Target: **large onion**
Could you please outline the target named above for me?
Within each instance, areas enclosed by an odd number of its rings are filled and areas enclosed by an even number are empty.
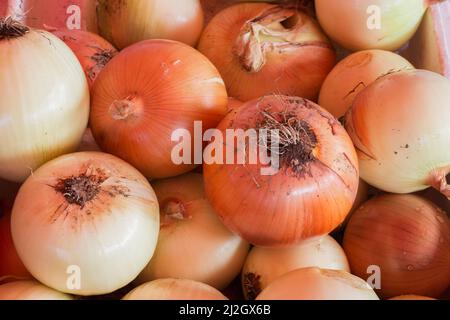
[[[89,109],[89,93],[88,86],[81,67],[75,56],[65,44],[55,36],[43,31],[31,30],[9,18],[0,20],[0,134],[2,140],[0,146],[0,177],[5,179],[19,182],[24,180],[34,170],[47,161],[62,154],[75,151],[81,139],[87,124]]]
[[[14,204],[11,225],[13,239],[20,257],[33,276],[43,283],[62,292],[84,295],[96,295],[110,293],[126,285],[136,277],[149,261],[155,248],[159,230],[159,216],[158,203],[153,190],[147,181],[139,172],[123,161],[111,155],[93,152],[67,155],[56,159],[39,168],[22,186]]]
[[[18,281],[0,285],[0,300],[72,300],[72,297],[49,288],[35,281]]]

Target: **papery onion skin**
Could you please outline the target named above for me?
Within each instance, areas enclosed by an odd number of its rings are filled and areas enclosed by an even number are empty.
[[[347,272],[338,270],[330,270],[315,268],[305,268],[293,271],[282,276],[271,283],[257,298],[257,300],[379,300],[376,294],[368,284],[363,280]]]
[[[442,76],[429,71],[421,70],[410,70],[387,75],[376,81],[357,95],[352,107],[346,115],[345,126],[357,148],[362,178],[371,185],[388,192],[399,193],[409,193],[422,190],[432,186],[450,198],[450,187],[446,182],[445,177],[450,171],[450,127],[447,122],[450,117],[450,81]]]
[[[18,281],[9,283],[0,285],[0,300],[74,300],[71,296],[54,290],[47,287],[35,281]]]
[[[344,238],[343,246],[349,260],[352,272],[361,278],[368,278],[373,274],[367,270],[371,266],[379,266],[380,272],[381,288],[377,291],[382,297],[387,298],[407,294],[422,295],[432,297],[437,297],[446,290],[450,283],[450,271],[448,267],[450,263],[450,221],[446,214],[429,201],[414,195],[383,195],[369,201],[360,208],[352,217],[347,227]]]
[[[358,184],[358,164],[355,151],[349,137],[343,128],[333,116],[315,104],[302,98],[282,96],[267,96],[260,99],[248,102],[238,109],[229,113],[218,127],[224,137],[226,129],[270,128],[265,125],[267,111],[273,117],[281,118],[285,115],[300,126],[299,132],[306,133],[297,145],[289,145],[286,156],[280,158],[281,162],[280,170],[273,175],[262,175],[261,168],[268,168],[259,161],[252,165],[247,159],[245,164],[203,164],[206,194],[213,207],[222,219],[226,226],[254,245],[268,247],[288,246],[298,243],[302,240],[316,236],[327,234],[344,221],[352,206],[356,196]],[[250,153],[239,147],[235,154],[235,158],[242,158],[243,152],[249,157],[258,151],[252,147]],[[231,142],[225,140],[224,153]]]
[[[198,48],[204,54],[216,65],[223,77],[230,95],[242,101],[248,101],[268,94],[280,94],[300,96],[312,100],[316,99],[323,81],[336,62],[335,51],[315,20],[304,13],[293,8],[286,8],[265,3],[246,3],[233,6],[224,10],[211,20],[202,35]],[[286,19],[286,23],[292,23],[294,27],[288,26],[284,27],[282,23],[276,22],[270,24],[271,19],[282,20],[290,16],[297,16],[299,21]]]
[[[357,51],[371,49],[381,49],[395,51],[404,45],[414,34],[418,28],[426,9],[426,0],[363,0],[353,1],[315,0],[315,5],[318,19],[321,25],[329,36],[340,45],[352,51]]]
[[[110,293],[130,283],[148,263],[156,246],[159,229],[159,206],[153,190],[147,180],[135,169],[128,164],[111,155],[93,152],[66,155],[49,162],[37,170],[22,186],[14,204],[11,223],[12,236],[19,255],[27,268],[36,279],[58,291],[80,295],[98,295]],[[79,278],[79,284],[68,285],[71,275]]]
[[[228,300],[224,295],[214,288],[202,283],[190,280],[180,279],[160,279],[142,285],[136,288],[124,297],[123,300]]]
[[[402,295],[404,296],[399,296],[389,299],[390,300],[406,300],[410,301],[415,300],[436,300],[436,299],[428,297],[415,295]]]
[[[191,46],[195,46],[203,29],[204,16],[199,0],[129,0],[125,1],[121,0],[100,0],[97,9],[98,15],[100,34],[106,38],[118,48],[122,49],[140,41],[151,39],[166,39],[178,41],[185,43]]]
[[[339,62],[329,74],[325,80],[321,89],[319,97],[319,105],[323,107],[337,118],[344,116],[351,106],[358,93],[382,76],[389,73],[415,68],[406,59],[396,54],[389,51],[379,50],[366,50],[352,54]]]
[[[220,75],[214,66],[202,55],[191,47],[177,42],[165,40],[148,40],[125,49],[111,61],[96,80],[93,90],[90,121],[92,132],[102,150],[116,155],[133,165],[149,178],[166,178],[186,173],[195,168],[194,159],[190,163],[178,165],[173,162],[172,151],[180,142],[171,140],[174,130],[185,129],[194,137],[194,121],[201,121],[203,130],[215,127],[227,112],[227,93]],[[194,151],[194,138],[191,138],[191,144]]]
[[[138,283],[144,283],[155,279],[166,278],[189,279],[207,284],[220,290],[225,289],[240,272],[249,250],[248,243],[226,229],[214,212],[204,193],[203,178],[201,174],[191,173],[178,177],[154,182],[153,186],[161,207],[161,226],[157,249],[149,264],[139,276]],[[184,263],[179,263],[182,258]]]
[[[44,31],[31,30],[9,19],[0,32],[0,61],[2,65],[0,75],[0,94],[2,98],[0,104],[0,135],[2,139],[0,150],[0,178],[17,182],[22,182],[37,168],[44,163],[63,154],[75,151],[87,126],[89,110],[89,93],[88,86],[81,67],[75,56],[67,46],[55,36]]]
[[[309,267],[317,267],[323,269],[341,270],[350,272],[350,270],[345,253],[338,243],[330,236],[317,238],[305,241],[296,246],[285,248],[268,248],[254,247],[250,252],[245,263],[242,273],[242,282],[244,295],[247,299],[252,300],[256,298],[262,290],[279,277],[294,270]]]

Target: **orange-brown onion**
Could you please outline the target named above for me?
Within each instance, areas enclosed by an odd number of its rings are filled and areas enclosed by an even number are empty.
[[[122,299],[125,300],[228,300],[225,296],[216,289],[208,285],[196,281],[183,279],[160,279],[141,285],[133,290]]]
[[[356,196],[358,184],[358,164],[355,151],[350,139],[344,129],[334,117],[316,104],[302,98],[283,96],[268,96],[249,102],[228,114],[218,127],[224,138],[228,129],[233,130],[234,138],[211,144],[205,152],[204,174],[206,194],[215,210],[224,221],[225,225],[251,243],[260,246],[283,246],[295,244],[307,238],[327,234],[344,221],[352,206]],[[231,150],[234,154],[234,164],[215,161],[216,157],[211,158],[211,149],[223,147],[223,159],[226,159],[227,149],[245,138],[243,134],[239,134],[238,129],[256,129],[261,133],[260,129],[280,130],[279,170],[272,172],[264,172],[270,165],[264,164],[258,154],[264,147],[250,147],[249,143]],[[256,162],[249,163],[251,158],[257,158]],[[268,149],[274,147],[269,143]]]
[[[24,264],[33,276],[42,283],[59,291],[85,296],[111,293],[133,281],[150,260],[155,249],[159,231],[159,207],[154,191],[144,176],[128,164],[112,155],[96,152],[83,152],[63,156],[47,163],[36,171],[22,186],[14,204],[11,221],[12,237],[18,253]]]
[[[108,41],[93,33],[79,30],[59,30],[52,33],[58,37],[75,53],[84,71],[90,88],[92,88],[93,83],[98,75],[105,66],[118,52]]]
[[[436,300],[435,298],[425,297],[426,296],[410,295],[401,295],[403,296],[399,296],[389,299],[392,300],[410,300],[408,301],[417,300]]]
[[[381,296],[387,298],[401,295],[410,294],[437,297],[446,290],[450,283],[450,221],[446,214],[429,201],[414,195],[382,195],[367,202],[352,216],[345,233],[343,246],[348,258],[352,272],[356,275],[365,279],[372,275],[379,277],[381,287],[378,291]],[[369,270],[374,266],[379,267],[380,274],[376,274]]]
[[[363,280],[345,271],[339,270],[330,270],[313,267],[300,269],[290,272],[280,277],[270,284],[257,298],[257,300],[379,300],[376,294],[370,286]]]
[[[240,272],[249,250],[248,243],[226,229],[217,216],[205,197],[202,174],[190,173],[182,176],[154,182],[153,186],[160,205],[161,224],[158,244],[154,255],[148,266],[144,269],[138,278],[138,282],[142,283],[161,278],[178,278],[195,280],[212,286],[220,290],[225,289]]]
[[[181,43],[167,40],[148,40],[129,47],[110,61],[95,82],[93,90],[90,120],[92,132],[102,150],[118,156],[133,165],[149,178],[164,178],[179,175],[190,171],[195,168],[193,151],[191,163],[177,164],[172,161],[172,150],[181,142],[172,140],[172,134],[178,129],[187,129],[191,136],[191,150],[195,150],[194,145],[194,121],[201,121],[203,130],[215,127],[227,111],[227,93],[223,82],[217,70],[204,56],[194,49]]]
[[[18,281],[9,283],[0,285],[0,300],[65,300],[72,300],[73,298],[69,295],[56,291],[41,284],[35,281]]]
[[[261,3],[246,3],[233,6],[222,11],[211,20],[201,37],[198,48],[203,53],[214,63],[221,73],[226,83],[229,94],[239,100],[246,101],[273,93],[299,96],[313,100],[317,98],[322,83],[335,64],[335,51],[315,20],[303,12],[291,7],[279,6]]]

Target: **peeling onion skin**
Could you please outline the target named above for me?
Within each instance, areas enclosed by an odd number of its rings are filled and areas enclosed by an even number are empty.
[[[378,296],[365,281],[347,272],[338,270],[331,270],[316,268],[306,268],[293,271],[280,277],[270,284],[257,298],[257,300],[379,300]]]
[[[423,70],[410,70],[387,75],[374,82],[360,93],[355,100],[352,107],[346,115],[345,126],[358,152],[361,173],[361,177],[370,184],[384,191],[395,193],[411,193],[433,186],[450,199],[450,185],[445,181],[445,177],[450,171],[450,127],[447,122],[450,117],[450,81],[442,76],[432,72]]]
[[[450,284],[450,220],[444,212],[429,201],[414,195],[383,195],[369,201],[360,208],[352,217],[345,232],[343,246],[349,260],[351,269],[354,274],[363,278],[368,278],[371,274],[366,273],[369,266],[380,266],[381,289],[377,291],[383,299],[401,295],[410,294],[437,297],[445,291]]]
[[[190,173],[182,176],[154,182],[153,186],[161,207],[161,226],[157,249],[148,266],[143,270],[138,279],[138,283],[143,283],[156,279],[166,278],[189,279],[204,283],[223,291],[239,274],[249,250],[249,244],[226,229],[217,216],[205,197],[202,174]]]
[[[226,129],[246,129],[259,127],[264,119],[263,112],[269,108],[272,115],[292,113],[292,120],[302,124],[306,130],[300,132],[309,132],[298,146],[305,146],[308,139],[317,140],[314,148],[305,152],[288,152],[290,156],[294,155],[292,161],[282,158],[281,169],[274,175],[261,175],[261,169],[266,167],[259,160],[257,164],[249,164],[247,159],[245,166],[240,164],[204,164],[205,189],[208,199],[227,227],[254,245],[266,247],[274,247],[294,245],[305,239],[329,233],[344,221],[354,202],[359,182],[357,156],[350,139],[344,129],[334,117],[315,104],[302,98],[282,96],[267,96],[260,99],[251,101],[228,114],[218,127],[224,137]],[[236,151],[236,157],[240,157],[245,150]],[[291,166],[297,160],[300,165],[296,167]],[[224,160],[227,147],[224,142]],[[255,154],[254,148],[247,154]],[[312,158],[304,161],[303,156]]]
[[[315,20],[304,13],[293,9],[282,9],[282,7],[265,3],[244,3],[235,5],[224,10],[214,17],[205,29],[200,40],[198,49],[210,59],[220,71],[227,86],[228,93],[235,98],[242,101],[247,101],[271,94],[280,94],[300,96],[312,100],[317,99],[322,84],[326,76],[336,63],[336,56],[335,51]],[[279,21],[291,15],[298,15],[299,20],[293,29],[285,28],[278,22],[271,24],[272,20]],[[270,40],[276,34],[280,41]]]
[[[11,222],[12,236],[19,255],[27,268],[34,277],[46,285],[59,291],[83,296],[107,294],[119,289],[134,280],[149,261],[155,249],[159,230],[159,207],[154,191],[146,179],[134,167],[111,155],[94,152],[84,152],[67,155],[56,159],[39,168],[22,186],[14,204]],[[71,273],[67,274],[69,266],[78,266],[80,273],[80,287],[67,285]]]
[[[141,285],[133,290],[122,299],[125,300],[228,300],[224,295],[214,288],[202,283],[190,280],[180,279],[160,279]]]
[[[0,285],[0,300],[66,300],[74,300],[71,296],[54,290],[47,287],[35,281],[17,281],[6,284]]]

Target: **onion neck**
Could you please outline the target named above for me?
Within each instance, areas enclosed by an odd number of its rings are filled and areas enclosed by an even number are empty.
[[[185,204],[181,200],[174,198],[170,198],[163,201],[161,205],[161,227],[166,227],[171,225],[177,222],[187,220],[193,218],[187,211]]]
[[[109,113],[111,117],[115,120],[123,120],[123,121],[131,119],[134,117],[136,117],[139,111],[141,104],[136,96],[130,96],[122,100],[116,100],[112,102],[109,109]]]
[[[0,18],[0,40],[4,40],[5,39],[7,40],[21,37],[23,36],[31,30],[26,26],[15,20],[11,17],[7,17],[5,18]]]
[[[97,195],[101,190],[101,185],[107,178],[100,173],[91,175],[83,174],[76,176],[64,179],[59,180],[58,184],[55,186],[55,190],[63,195],[66,200],[69,204],[74,204],[80,206],[82,209],[89,202],[95,199]]]
[[[310,17],[306,14],[294,8],[279,6],[274,6],[264,12],[256,18],[245,23],[238,37],[233,49],[235,55],[244,69],[249,72],[257,72],[261,70],[266,63],[267,56],[271,53],[281,53],[293,50],[305,46],[319,46],[332,48],[327,39],[320,30],[318,24]]]
[[[431,186],[440,192],[450,200],[450,166],[445,167],[433,170],[433,171],[430,176],[429,182],[430,186]]]

